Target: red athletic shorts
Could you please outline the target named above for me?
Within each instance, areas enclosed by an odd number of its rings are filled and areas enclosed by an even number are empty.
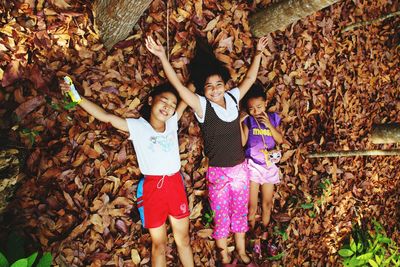
[[[169,214],[170,215],[178,219],[186,217],[190,214],[185,188],[181,174],[178,172],[174,174],[158,176],[145,175],[140,179],[137,190],[137,203],[143,227],[148,228],[155,228],[164,224]]]

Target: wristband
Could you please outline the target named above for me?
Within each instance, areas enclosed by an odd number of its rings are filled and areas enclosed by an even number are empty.
[[[70,97],[72,101],[79,104],[82,100],[82,99],[79,94],[74,85],[72,80],[69,76],[65,76],[64,79],[64,81],[68,84],[70,88],[68,92],[67,92]]]
[[[256,55],[258,55],[263,54],[263,50],[256,50]]]

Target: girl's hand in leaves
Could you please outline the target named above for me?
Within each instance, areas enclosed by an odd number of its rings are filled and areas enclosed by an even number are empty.
[[[148,50],[153,54],[159,58],[166,57],[165,50],[159,40],[155,41],[154,40],[151,36],[148,36],[145,41],[145,45]]]
[[[258,41],[256,49],[257,49],[257,52],[263,52],[268,43],[268,39],[265,35],[264,37],[261,37]]]

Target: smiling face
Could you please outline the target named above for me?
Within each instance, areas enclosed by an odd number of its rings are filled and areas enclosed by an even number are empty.
[[[249,114],[255,117],[262,115],[266,110],[266,104],[264,99],[262,98],[264,97],[254,97],[256,98],[251,98],[247,101],[247,105]]]
[[[164,92],[160,94],[155,96],[154,98],[150,97],[149,100],[149,104],[151,107],[150,121],[155,119],[162,122],[166,122],[175,112],[177,105],[177,99],[176,97],[173,93],[169,92]]]
[[[222,79],[220,75],[212,75],[207,78],[207,79],[204,86],[204,94],[207,99],[215,103],[220,103],[220,102],[224,103],[225,83],[223,79]]]

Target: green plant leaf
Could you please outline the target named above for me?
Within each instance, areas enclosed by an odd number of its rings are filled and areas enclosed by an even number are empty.
[[[284,256],[284,252],[282,252],[274,256],[268,257],[266,258],[269,260],[279,260]]]
[[[350,262],[350,258],[344,258],[343,263],[344,266],[351,266],[349,262]]]
[[[66,104],[62,107],[67,110],[68,110],[72,109],[77,106],[77,103],[75,102],[71,102]]]
[[[357,259],[356,257],[352,257],[349,263],[350,266],[361,266],[365,265],[366,261]]]
[[[51,106],[52,108],[58,111],[60,111],[60,106],[56,103],[52,103]]]
[[[379,266],[373,259],[369,259],[371,260],[368,260],[368,263],[373,267],[379,267]]]
[[[4,254],[0,252],[0,267],[9,267],[9,263],[7,259]]]
[[[338,252],[340,256],[345,257],[349,257],[353,255],[354,253],[352,250],[348,249],[340,249],[339,252]]]
[[[372,253],[373,251],[374,253],[380,250],[381,250],[381,254],[382,254],[384,255],[386,250],[385,250],[384,246],[383,248],[380,244],[378,244],[372,249]]]
[[[368,260],[372,258],[373,257],[373,253],[372,252],[368,252],[368,253],[363,254],[357,257],[357,259],[362,260]]]
[[[288,235],[285,231],[283,235],[282,234],[283,241],[289,240],[288,239]]]
[[[50,252],[46,252],[41,258],[38,263],[36,267],[50,267],[52,262],[52,256]]]
[[[27,267],[28,265],[28,259],[24,258],[22,259],[21,259],[15,262],[10,266],[12,267]]]
[[[387,244],[391,244],[392,240],[390,238],[386,237],[381,237],[380,239],[379,237],[379,242]]]
[[[385,266],[387,266],[394,257],[396,255],[392,255],[387,259],[383,262],[384,267]]]
[[[375,261],[379,264],[382,262],[383,256],[375,255]]]
[[[358,252],[362,252],[364,247],[363,248],[363,244],[360,242],[361,243],[357,243],[357,250]]]
[[[314,203],[310,202],[312,203],[305,203],[300,206],[304,209],[310,209],[314,207]]]
[[[355,239],[351,239],[350,242],[350,249],[354,252],[358,251],[357,250],[357,248],[358,244],[353,240]]]
[[[34,135],[30,134],[29,135],[30,144],[32,145],[36,142],[35,141]]]
[[[28,265],[26,266],[31,267],[33,265],[37,257],[38,253],[39,252],[36,252],[34,253],[27,258],[28,262]]]

